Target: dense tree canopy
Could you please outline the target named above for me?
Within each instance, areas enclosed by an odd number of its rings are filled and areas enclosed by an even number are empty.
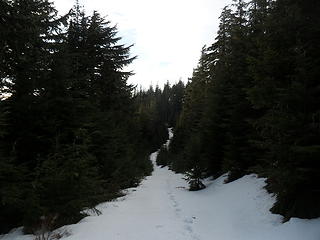
[[[168,82],[163,88],[151,86],[148,90],[139,90],[126,82],[132,73],[124,70],[135,58],[129,55],[131,46],[120,45],[117,28],[97,12],[87,15],[82,7],[77,4],[64,16],[59,16],[52,3],[45,0],[0,0],[0,228],[0,232],[5,232],[14,227],[23,225],[26,232],[36,232],[45,222],[49,223],[47,230],[69,223],[76,222],[85,215],[85,209],[93,209],[97,203],[112,199],[122,193],[121,189],[137,185],[144,175],[151,174],[152,166],[148,158],[149,153],[156,150],[168,138],[167,127],[173,127],[175,135],[169,148],[162,147],[157,160],[158,164],[186,174],[192,191],[204,188],[201,179],[211,176],[216,177],[228,171],[228,181],[233,181],[249,173],[255,173],[268,178],[268,190],[276,194],[278,200],[271,210],[284,216],[284,220],[294,217],[311,218],[320,216],[320,108],[320,71],[319,67],[320,53],[320,1],[286,0],[234,0],[233,4],[224,8],[220,17],[219,31],[213,45],[203,47],[199,62],[186,86],[181,81],[171,86]]]
[[[220,25],[216,40],[212,45],[203,49],[199,64],[186,88],[182,113],[175,128],[175,134],[167,159],[168,164],[176,171],[186,172],[189,177],[196,179],[207,176],[216,176],[224,172],[229,171],[228,181],[232,181],[248,173],[254,172],[268,177],[268,190],[277,194],[277,201],[271,211],[284,215],[285,220],[293,216],[308,218],[320,216],[320,187],[318,178],[320,174],[319,156],[320,152],[319,103],[319,35],[319,20],[316,16],[320,9],[319,3],[314,1],[311,8],[310,2],[295,0],[253,0],[249,2],[238,0],[223,9],[220,19]]]
[[[93,207],[98,203],[116,197],[122,188],[136,185],[143,176],[150,173],[152,168],[147,156],[154,146],[143,146],[145,134],[140,122],[141,114],[136,110],[135,99],[132,95],[133,87],[127,84],[127,80],[131,73],[122,70],[135,59],[129,55],[130,47],[119,44],[120,39],[117,35],[117,29],[96,12],[88,16],[78,4],[65,16],[59,17],[51,2],[42,0],[16,1],[1,1],[0,34],[1,53],[0,58],[1,95],[3,99],[0,103],[0,139],[1,143],[0,156],[0,232],[7,231],[16,226],[23,225],[28,233],[37,230],[44,220],[55,219],[50,228],[79,220],[83,216],[82,209]]]

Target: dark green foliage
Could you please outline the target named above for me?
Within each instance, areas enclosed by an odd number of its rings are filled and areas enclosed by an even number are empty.
[[[200,167],[196,165],[190,171],[186,172],[186,176],[185,179],[189,184],[189,190],[192,191],[196,191],[204,189],[206,187],[202,182],[201,180],[204,178],[203,171]]]
[[[285,220],[294,217],[311,218],[320,216],[320,181],[319,150],[320,139],[319,116],[319,56],[320,32],[318,13],[320,9],[320,4],[315,1],[310,2],[295,0],[253,0],[248,3],[238,0],[231,6],[225,7],[220,18],[220,26],[215,43],[203,49],[199,64],[186,88],[182,112],[175,128],[175,134],[166,160],[175,171],[184,172],[196,171],[194,179],[198,179],[202,175],[215,177],[224,172],[229,172],[227,181],[232,181],[244,175],[254,171],[268,178],[268,189],[277,195],[277,201],[272,211],[283,215]]]
[[[320,187],[318,178],[320,171],[320,166],[315,159],[319,158],[319,120],[313,118],[319,114],[319,70],[317,66],[319,59],[319,49],[319,38],[317,34],[320,30],[316,13],[320,8],[319,3],[314,3],[312,8],[308,7],[304,1],[282,1],[278,0],[271,5],[270,16],[266,19],[267,23],[264,27],[267,33],[262,41],[258,36],[264,47],[259,55],[253,58],[252,71],[255,75],[254,81],[255,85],[249,92],[250,99],[256,109],[261,109],[263,113],[262,117],[255,123],[259,134],[262,139],[261,145],[266,152],[262,157],[269,169],[269,189],[277,194],[277,204],[271,209],[275,212],[283,214],[286,220],[293,216],[308,218],[319,216]],[[267,65],[267,73],[263,72],[257,75]]]
[[[0,209],[1,213],[0,218],[0,222],[3,223],[0,230],[3,232],[10,231],[12,226],[16,226],[16,224],[22,224],[21,216],[24,214],[25,210],[26,196],[27,192],[33,190],[26,183],[27,173],[23,167],[14,165],[13,162],[1,155],[0,166],[0,196],[1,204]]]
[[[170,157],[167,147],[163,145],[160,149],[159,152],[159,153],[157,157],[156,162],[158,166],[162,166],[162,167],[170,165],[169,164],[168,160],[169,162]]]
[[[151,173],[152,165],[148,158],[153,146],[147,145],[144,138],[151,130],[146,130],[132,94],[133,87],[127,84],[127,79],[131,73],[122,70],[135,59],[129,56],[130,48],[118,43],[120,39],[117,35],[117,29],[96,12],[89,16],[85,15],[84,10],[77,4],[67,16],[59,17],[51,2],[41,0],[17,1],[1,1],[0,30],[0,79],[1,100],[0,105],[0,232],[5,232],[16,226],[24,225],[26,232],[36,232],[45,222],[50,223],[49,230],[64,224],[76,222],[85,215],[83,209],[92,208],[98,203],[118,196],[122,188],[136,186],[143,177]]]
[[[168,139],[168,127],[175,125],[179,117],[182,110],[183,96],[185,89],[183,82],[179,81],[179,82],[170,86],[168,82],[164,86],[161,90],[157,85],[154,90],[152,86],[146,91],[140,90],[135,93],[135,98],[138,111],[139,121],[142,125],[141,128],[144,141],[142,147],[149,146],[155,151]],[[172,167],[171,165],[177,161],[172,161],[172,156],[167,147],[164,144],[159,151],[156,163],[161,166],[167,166]]]
[[[216,177],[225,172],[229,171],[228,182],[254,171],[268,178],[268,190],[276,194],[278,200],[271,211],[284,215],[286,221],[291,217],[311,218],[320,216],[320,108],[319,66],[320,62],[320,2],[296,0],[253,0],[248,3],[238,0],[233,5],[224,8],[220,18],[220,25],[215,43],[203,49],[199,63],[186,87],[181,81],[171,87],[168,82],[162,90],[158,87],[133,92],[134,88],[126,83],[131,73],[122,70],[135,59],[129,56],[130,47],[119,44],[118,30],[96,12],[88,17],[78,4],[65,16],[59,17],[51,2],[43,0],[15,0],[0,2],[0,233],[23,224],[27,232],[35,231],[45,222],[50,222],[49,229],[79,220],[84,214],[83,210],[94,206],[99,202],[117,197],[122,188],[136,186],[143,177],[151,173],[153,167],[147,156],[151,151],[155,151],[168,138],[167,127],[173,127],[175,134],[169,149],[163,146],[156,161],[162,166],[168,165],[173,170],[186,173],[192,191],[203,188],[201,179],[208,176]]]
[[[179,82],[171,87],[168,82],[165,84],[163,90],[162,90],[157,86],[154,90],[152,86],[146,91],[140,90],[136,92],[134,96],[138,111],[137,114],[139,117],[139,121],[142,125],[141,126],[141,130],[143,133],[143,139],[145,139],[145,146],[150,146],[155,152],[168,138],[168,132],[167,128],[175,125],[182,108],[182,99],[185,87],[183,82],[179,81]]]
[[[91,205],[97,203],[99,199],[95,199],[102,193],[101,185],[94,157],[89,154],[84,144],[75,144],[72,146],[61,146],[61,149],[57,149],[57,152],[50,155],[37,170],[38,174],[37,189],[40,193],[38,194],[46,196],[41,201],[40,206],[43,206],[42,213],[45,216],[56,215],[58,216],[56,224],[59,226],[64,223],[75,222],[81,218],[81,214],[78,209],[83,209],[86,207],[95,207]],[[28,222],[24,225],[28,226]]]

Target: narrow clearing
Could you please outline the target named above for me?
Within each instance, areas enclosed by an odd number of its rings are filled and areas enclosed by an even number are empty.
[[[195,192],[186,191],[187,185],[181,174],[176,174],[166,168],[160,168],[154,164],[158,153],[156,152],[151,154],[150,158],[154,165],[154,173],[144,180],[139,187],[127,190],[127,195],[113,202],[103,203],[98,206],[102,213],[100,216],[93,216],[87,217],[77,224],[64,227],[71,235],[64,239],[73,240],[206,240],[301,240],[320,240],[320,219],[310,220],[292,219],[285,224],[281,224],[281,217],[270,213],[269,209],[274,202],[274,198],[263,189],[264,179],[259,179],[254,175],[249,175],[228,184],[223,184],[225,177],[224,175],[214,181],[210,180],[205,181],[207,188],[201,191]],[[3,239],[30,240],[33,236],[22,236],[16,232],[3,237]]]

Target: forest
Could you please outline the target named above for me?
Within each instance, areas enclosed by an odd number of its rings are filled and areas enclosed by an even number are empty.
[[[47,1],[38,1],[1,1],[0,12],[0,75],[1,79],[0,126],[0,158],[0,232],[5,232],[14,227],[23,225],[25,232],[34,232],[44,221],[51,222],[52,228],[79,221],[85,215],[82,210],[93,208],[98,203],[113,199],[121,194],[121,189],[137,185],[143,176],[151,174],[152,166],[148,158],[149,153],[157,148],[167,137],[166,122],[174,123],[178,111],[168,102],[169,96],[176,93],[181,95],[184,87],[182,82],[171,88],[168,84],[162,91],[159,87],[147,91],[139,90],[127,83],[127,79],[133,73],[123,71],[124,67],[132,62],[135,58],[130,56],[130,48],[119,44],[116,27],[96,12],[91,15],[86,15],[83,8],[77,4],[66,16],[60,17],[52,4]],[[168,110],[168,116],[162,113]],[[171,101],[179,101],[173,97]]]
[[[193,75],[186,87],[182,111],[175,127],[175,134],[169,151],[163,148],[159,158],[159,164],[168,165],[177,172],[185,172],[193,190],[202,189],[201,179],[210,176],[217,177],[226,172],[230,173],[227,182],[231,182],[249,173],[256,173],[268,179],[267,189],[276,195],[277,201],[270,211],[283,215],[286,221],[292,217],[311,218],[320,216],[320,88],[320,70],[319,66],[320,46],[320,21],[318,16],[320,5],[318,1],[280,0],[255,0],[248,2],[237,0],[233,5],[225,7],[221,14],[218,34],[213,44],[202,49],[202,54],[198,65],[194,70]]]
[[[129,55],[131,46],[120,45],[117,27],[96,11],[89,16],[78,3],[65,16],[60,16],[52,3],[44,0],[5,0],[0,2],[0,233],[5,233],[16,226],[24,226],[24,233],[34,233],[44,222],[49,222],[50,229],[77,222],[85,216],[88,209],[95,211],[96,204],[121,196],[123,189],[138,185],[143,178],[152,173],[152,165],[148,158],[149,154],[159,148],[168,138],[167,127],[173,127],[174,135],[169,148],[162,147],[156,162],[160,165],[167,166],[176,172],[185,174],[191,190],[203,189],[202,179],[209,177],[215,178],[227,172],[227,182],[231,182],[251,173],[267,178],[267,190],[275,194],[277,201],[270,211],[283,215],[285,222],[292,217],[307,218],[320,217],[320,67],[320,34],[320,1],[286,0],[234,0],[234,4],[225,7],[221,13],[218,33],[212,44],[202,48],[201,57],[188,83],[179,82],[162,86],[151,86],[147,90],[128,84],[128,79],[133,73],[124,70],[137,57]]]

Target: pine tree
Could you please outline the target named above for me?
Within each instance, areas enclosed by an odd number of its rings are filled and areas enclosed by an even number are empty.
[[[243,1],[237,1],[234,5],[235,10],[229,17],[230,24],[226,35],[229,36],[229,40],[224,48],[229,50],[226,55],[222,55],[220,59],[224,59],[225,63],[221,78],[226,82],[226,97],[225,95],[226,101],[229,105],[226,111],[227,119],[227,132],[226,139],[227,143],[225,147],[224,160],[224,168],[230,170],[229,181],[236,179],[247,173],[254,164],[255,157],[253,148],[250,144],[250,140],[253,130],[252,126],[249,124],[250,119],[255,115],[247,98],[245,89],[251,85],[251,79],[248,75],[248,66],[247,62],[248,42],[249,42],[247,30],[247,4]]]
[[[1,167],[1,177],[9,175],[11,177],[5,177],[5,187],[3,190],[3,199],[4,216],[8,218],[2,225],[5,230],[23,222],[27,217],[27,210],[38,203],[33,183],[33,170],[38,165],[38,160],[46,155],[48,151],[41,117],[43,114],[40,104],[40,97],[44,92],[44,85],[48,79],[50,65],[52,61],[51,56],[54,46],[53,42],[56,36],[56,32],[63,21],[57,14],[51,3],[44,1],[3,1],[0,3],[5,5],[1,15],[1,30],[4,25],[6,30],[2,31],[1,43],[3,47],[3,56],[1,53],[1,91],[6,98],[1,103],[1,107],[5,108],[7,113],[4,121],[5,131],[1,142],[2,146],[3,160]]]
[[[50,222],[52,228],[76,221],[81,217],[83,208],[92,207],[99,202],[111,199],[116,196],[121,188],[136,185],[144,175],[151,172],[151,164],[146,157],[150,150],[141,147],[141,137],[138,119],[133,117],[135,111],[131,95],[132,87],[126,83],[131,73],[123,71],[123,67],[135,60],[129,56],[130,46],[126,47],[118,43],[117,30],[96,12],[91,16],[87,16],[78,3],[67,16],[58,17],[53,5],[46,1],[12,1],[4,6],[5,11],[0,21],[13,26],[8,31],[4,31],[0,43],[4,48],[4,53],[1,57],[1,91],[10,93],[9,97],[1,102],[1,109],[9,109],[4,120],[5,129],[1,141],[3,148],[1,155],[0,177],[6,179],[0,187],[4,213],[7,223],[2,225],[4,231],[23,223],[26,232],[33,232],[45,222]],[[20,207],[23,198],[25,208]],[[8,172],[13,178],[5,177]]]
[[[273,208],[274,212],[281,213],[288,219],[293,216],[310,217],[318,215],[319,206],[315,203],[319,197],[317,193],[319,187],[316,183],[315,175],[319,167],[314,160],[318,155],[318,143],[315,136],[319,134],[318,128],[314,124],[314,114],[318,111],[314,104],[317,94],[314,90],[317,85],[315,80],[318,73],[313,63],[318,58],[314,55],[315,39],[315,32],[314,23],[316,14],[300,1],[278,1],[270,5],[270,13],[264,33],[266,41],[261,41],[264,45],[261,53],[254,59],[253,70],[255,74],[255,86],[250,90],[249,95],[255,107],[263,111],[263,116],[255,123],[263,140],[262,145],[266,151],[262,159],[268,164],[269,174],[269,189],[277,194],[277,202]],[[307,210],[302,206],[306,204],[311,207]],[[314,9],[318,8],[320,4],[315,4]],[[305,20],[305,18],[314,19],[314,21]]]

